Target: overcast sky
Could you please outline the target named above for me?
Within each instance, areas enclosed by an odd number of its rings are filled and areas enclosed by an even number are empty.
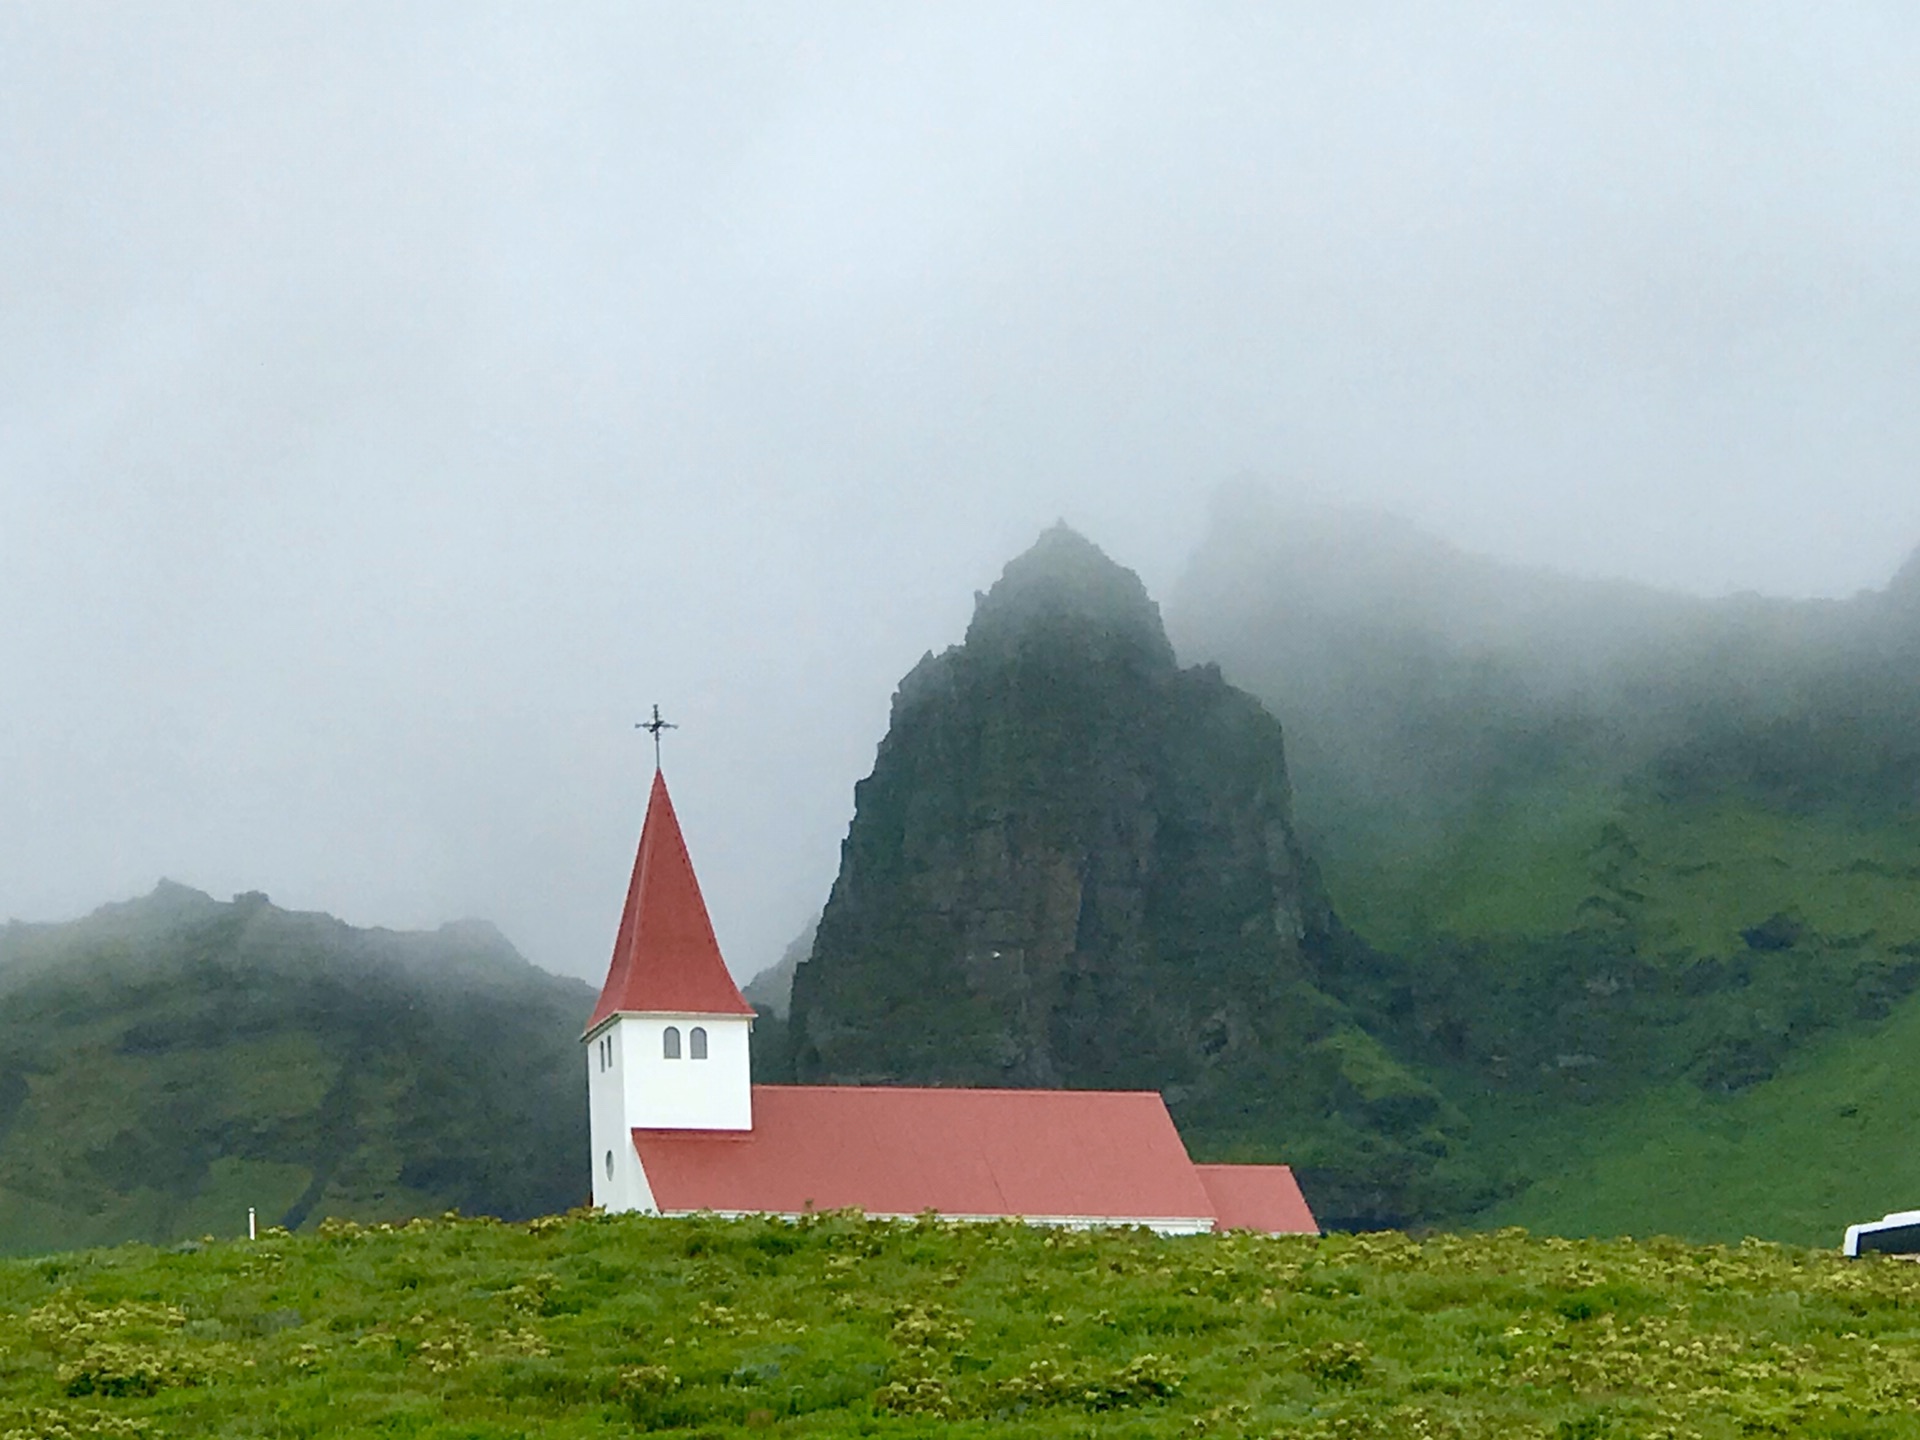
[[[172,877],[222,895],[250,887],[366,925],[490,917],[538,964],[598,977],[610,948],[652,759],[632,726],[656,700],[675,721],[666,766],[723,944],[738,974],[768,963],[822,900],[896,680],[924,651],[953,641],[1002,563],[1062,515],[1166,593],[1204,528],[1208,493],[1243,473],[1395,510],[1482,552],[1698,590],[1840,595],[1883,582],[1920,535],[1920,10],[1910,5],[1127,5],[179,4],[0,3],[0,916],[61,919]]]

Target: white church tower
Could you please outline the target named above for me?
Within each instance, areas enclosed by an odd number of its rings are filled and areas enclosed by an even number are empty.
[[[587,1056],[594,1203],[610,1211],[659,1210],[633,1142],[633,1130],[751,1131],[753,1125],[749,1046],[754,1011],[738,990],[724,964],[663,777],[656,769],[642,835],[608,976],[583,1038]]]

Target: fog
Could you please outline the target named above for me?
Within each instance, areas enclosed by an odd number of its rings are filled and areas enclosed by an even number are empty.
[[[1209,494],[1242,476],[1403,515],[1460,546],[1516,561],[1712,594],[1842,595],[1884,582],[1920,537],[1920,86],[1920,17],[1908,6],[1128,6],[217,5],[7,5],[0,14],[0,916],[59,919],[172,879],[398,927],[483,915],[549,969],[596,976],[609,950],[653,759],[634,722],[663,706],[668,774],[727,956],[740,975],[771,962],[822,901],[896,681],[924,651],[958,639],[978,590],[1047,523],[1064,516],[1166,595],[1204,534]]]

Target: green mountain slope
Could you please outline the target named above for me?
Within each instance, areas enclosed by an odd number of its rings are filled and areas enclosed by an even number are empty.
[[[1590,1117],[1585,1125],[1555,1132],[1549,1116],[1479,1116],[1485,1142],[1549,1149],[1553,1162],[1523,1194],[1485,1214],[1484,1224],[1521,1223],[1551,1233],[1570,1235],[1675,1234],[1731,1242],[1751,1233],[1803,1244],[1838,1245],[1845,1224],[1912,1207],[1920,1192],[1920,1151],[1910,1141],[1920,1104],[1920,997],[1909,997],[1888,1019],[1832,1038],[1788,1058],[1773,1077],[1731,1096],[1717,1096],[1684,1082],[1660,1086]]]
[[[1450,1160],[1473,1203],[1429,1218],[1506,1220],[1581,1233],[1677,1228],[1688,1234],[1830,1238],[1847,1221],[1920,1198],[1891,1195],[1868,1177],[1904,1175],[1890,1131],[1863,1134],[1845,1158],[1859,1173],[1810,1190],[1796,1171],[1800,1127],[1841,1108],[1809,1075],[1850,1076],[1842,1056],[1898,1053],[1898,1027],[1920,968],[1920,559],[1885,591],[1842,603],[1696,599],[1483,562],[1380,518],[1302,511],[1244,494],[1231,499],[1178,594],[1170,627],[1187,655],[1211,659],[1263,698],[1287,724],[1303,832],[1320,859],[1333,904],[1377,952],[1343,995],[1472,1122]],[[1672,1158],[1694,1131],[1717,1160],[1680,1186]]]
[[[356,930],[329,917],[281,911],[256,894],[225,903],[165,882],[151,895],[63,925],[0,928],[0,1249],[13,1252],[133,1239],[156,1241],[243,1230],[250,1205],[264,1224],[304,1225],[330,1214],[396,1219],[449,1207],[520,1217],[566,1208],[584,1192],[585,1107],[577,1032],[593,1000],[590,987],[535,970],[488,926],[469,923],[422,935]]]

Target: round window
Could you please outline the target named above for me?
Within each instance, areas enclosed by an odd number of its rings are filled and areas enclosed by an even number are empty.
[[[614,1153],[610,1150],[606,1152],[604,1164],[607,1176],[610,1181],[613,1176],[614,1168]]]

